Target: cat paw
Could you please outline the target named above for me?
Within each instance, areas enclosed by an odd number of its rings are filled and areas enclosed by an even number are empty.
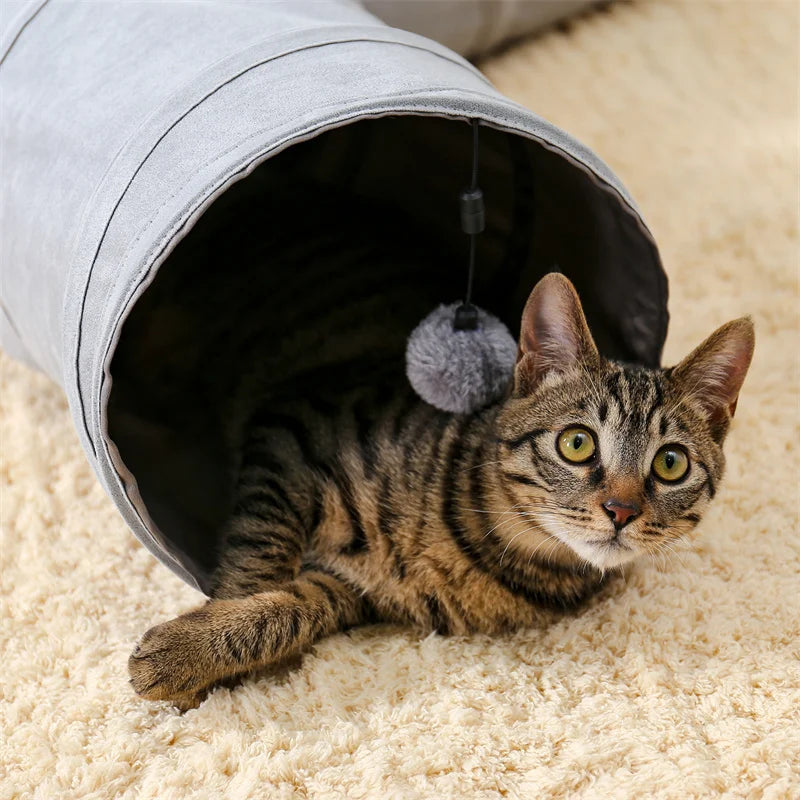
[[[202,701],[207,686],[213,682],[213,677],[206,674],[203,665],[202,638],[187,619],[186,615],[154,627],[147,631],[129,658],[128,665],[131,685],[137,694],[148,700],[169,700],[182,710],[195,707]]]

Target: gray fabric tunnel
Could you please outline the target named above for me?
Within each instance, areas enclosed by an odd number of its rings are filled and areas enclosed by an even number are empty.
[[[487,230],[480,237],[476,301],[501,317],[516,335],[520,308],[536,279],[556,266],[578,286],[597,344],[606,355],[649,365],[658,365],[667,325],[667,286],[655,243],[626,189],[599,158],[564,132],[499,94],[475,67],[437,41],[386,24],[355,2],[87,2],[4,3],[0,64],[2,175],[2,344],[9,353],[39,368],[64,387],[83,448],[101,481],[134,533],[160,560],[193,586],[205,590],[214,562],[215,536],[227,502],[215,410],[197,402],[194,388],[205,363],[202,345],[192,363],[172,364],[167,340],[159,340],[159,303],[182,290],[178,275],[211,275],[219,288],[219,305],[187,310],[199,333],[206,323],[235,331],[238,324],[236,243],[228,231],[248,228],[271,240],[267,271],[280,278],[282,234],[309,237],[307,222],[325,214],[360,239],[389,234],[407,240],[432,230],[445,256],[430,277],[387,300],[409,305],[409,320],[435,302],[459,299],[465,275],[464,238],[458,224],[457,195],[470,176],[471,119],[481,124],[481,184],[487,200]],[[432,33],[470,54],[554,19],[583,3],[465,2],[459,3],[372,3],[392,24]],[[349,197],[388,211],[384,229],[366,224],[354,213]],[[254,285],[245,293],[267,315],[273,295]],[[169,372],[172,397],[159,403],[159,376]],[[224,392],[226,376],[210,376]]]

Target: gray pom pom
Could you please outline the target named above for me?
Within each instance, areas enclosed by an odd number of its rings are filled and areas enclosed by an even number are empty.
[[[457,413],[468,413],[500,399],[504,393],[512,376],[518,346],[505,326],[499,319],[478,308],[478,327],[474,330],[454,330],[453,324],[458,303],[438,307],[417,326],[409,338],[406,354],[406,369],[408,378],[415,391],[428,403],[442,410]]]

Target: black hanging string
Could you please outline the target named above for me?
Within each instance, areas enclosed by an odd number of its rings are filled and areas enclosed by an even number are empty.
[[[471,123],[473,135],[472,174],[470,187],[460,194],[460,209],[462,230],[470,236],[469,261],[466,295],[463,303],[457,308],[454,321],[454,330],[475,330],[478,325],[478,309],[471,304],[476,258],[477,235],[485,229],[485,215],[483,194],[478,185],[479,133],[479,120],[473,119]]]

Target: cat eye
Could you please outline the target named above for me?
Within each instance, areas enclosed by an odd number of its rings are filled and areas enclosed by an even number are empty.
[[[559,435],[557,445],[559,452],[564,459],[573,463],[582,463],[588,461],[595,454],[596,446],[593,434],[585,428],[579,427],[574,427],[566,430]]]
[[[685,450],[681,447],[677,445],[665,445],[657,453],[652,463],[652,472],[661,480],[667,482],[674,482],[679,480],[685,476],[689,468],[689,459]]]

